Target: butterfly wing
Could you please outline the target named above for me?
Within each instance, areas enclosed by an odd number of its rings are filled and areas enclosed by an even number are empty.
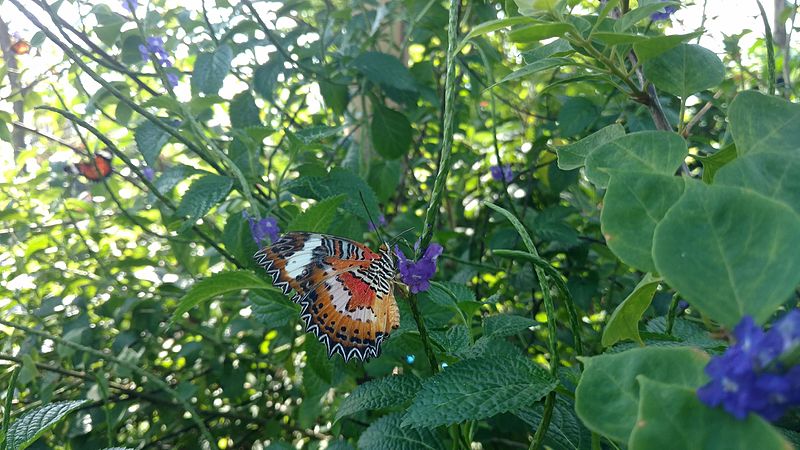
[[[81,162],[74,165],[77,172],[92,181],[98,181],[110,175],[111,169],[110,159],[98,154],[94,158],[94,162]]]
[[[381,342],[399,325],[399,313],[392,289],[392,281],[395,272],[392,258],[388,251],[376,253],[362,244],[346,239],[321,234],[293,232],[285,234],[272,245],[261,250],[255,256],[257,263],[266,269],[273,280],[273,284],[287,294],[294,290],[293,301],[302,305],[301,316],[308,330],[326,345],[329,356],[339,352],[346,360],[353,358],[368,359],[379,355]]]

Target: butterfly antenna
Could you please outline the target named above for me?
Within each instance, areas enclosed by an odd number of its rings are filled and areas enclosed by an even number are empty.
[[[359,190],[359,194],[362,204],[363,205],[369,220],[373,228],[376,232],[380,241],[383,243],[386,243],[386,241],[383,237],[378,226],[376,224],[372,218],[368,207],[367,206],[365,199],[363,195],[363,192]]]
[[[390,245],[389,243],[390,248],[396,243],[400,241],[401,240],[403,235],[415,229],[413,228],[415,227],[410,227],[397,235],[393,238],[392,239]],[[405,242],[404,238],[403,241]],[[408,244],[407,241],[406,244]]]

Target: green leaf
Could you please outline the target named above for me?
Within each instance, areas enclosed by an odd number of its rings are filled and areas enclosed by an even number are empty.
[[[531,18],[518,16],[501,19],[497,19],[482,23],[474,27],[468,34],[463,37],[456,52],[457,54],[472,39],[500,29],[515,25],[534,22]]]
[[[702,30],[698,30],[694,32],[685,34],[662,36],[655,36],[649,37],[645,40],[634,43],[633,48],[640,62],[643,62],[656,56],[681,44],[702,35]]]
[[[382,156],[387,159],[397,159],[403,156],[410,149],[412,142],[412,135],[413,131],[410,123],[404,114],[398,112],[379,104],[375,104],[370,130],[373,145],[376,151]]]
[[[459,324],[452,326],[444,332],[438,331],[430,331],[431,338],[443,349],[445,354],[456,356],[461,356],[469,348],[471,341],[469,331],[464,324]]]
[[[276,85],[279,74],[283,72],[284,68],[284,61],[281,57],[277,59],[270,59],[270,61],[257,67],[253,76],[253,88],[264,100],[272,101],[277,96]]]
[[[352,66],[369,80],[381,86],[388,95],[395,100],[402,102],[407,102],[416,99],[418,88],[415,80],[406,66],[395,56],[384,53],[374,51],[370,51],[359,55],[352,63]]]
[[[601,217],[601,228],[608,246],[620,260],[633,267],[646,272],[656,272],[652,256],[653,234],[657,224],[682,195],[684,190],[684,180],[680,177],[642,172],[629,172],[613,172],[603,202]]]
[[[373,410],[403,405],[416,395],[421,386],[420,380],[415,375],[401,375],[397,376],[389,376],[366,382],[356,387],[342,403],[336,413],[336,422],[343,417],[367,410]]]
[[[407,412],[402,422],[403,426],[430,428],[472,420],[480,420],[529,405],[543,397],[556,387],[557,382],[547,371],[521,355],[503,357],[493,355],[460,361],[424,381],[422,388]]]
[[[363,450],[445,450],[444,446],[434,431],[426,429],[414,429],[402,426],[403,413],[395,413],[380,418],[371,423],[369,427],[360,435],[358,442],[358,449]]]
[[[507,314],[499,314],[495,315],[491,315],[485,318],[483,324],[483,335],[486,337],[500,337],[516,335],[518,333],[528,331],[530,328],[538,326],[538,322],[531,318],[517,315]]]
[[[649,80],[658,88],[684,99],[697,92],[717,86],[723,81],[725,74],[725,68],[722,62],[714,52],[695,44],[681,44],[645,62],[643,66],[645,77]]]
[[[592,38],[597,40],[604,44],[613,46],[623,44],[630,44],[647,40],[646,36],[635,34],[618,33],[610,32],[596,32],[592,34]]]
[[[703,165],[703,169],[702,180],[707,183],[713,182],[716,173],[724,166],[737,158],[737,153],[735,145],[731,144],[711,155],[706,157],[696,156],[695,158],[699,160]]]
[[[663,2],[659,2],[644,4],[624,14],[614,25],[614,30],[622,33],[639,22],[650,17],[653,13],[661,11],[666,6],[680,6],[680,3],[675,1],[665,1]]]
[[[569,97],[563,104],[558,114],[557,119],[561,136],[566,137],[572,136],[584,131],[588,127],[596,120],[599,115],[597,106],[589,99],[582,97]]]
[[[261,126],[260,111],[255,103],[253,96],[248,92],[243,92],[238,94],[231,100],[229,108],[230,121],[233,128],[245,128],[253,126]]]
[[[341,208],[367,221],[369,216],[378,217],[380,211],[376,197],[374,193],[367,183],[356,174],[347,169],[334,168],[324,177],[301,177],[288,184],[287,189],[296,195],[317,200],[321,200],[342,194],[347,196]],[[362,203],[362,195],[365,202]]]
[[[11,132],[10,132],[7,124],[4,120],[0,119],[0,140],[2,140],[11,143]]]
[[[209,300],[219,295],[230,292],[237,292],[246,289],[261,289],[274,290],[271,283],[248,271],[232,271],[218,273],[199,281],[192,286],[189,290],[179,301],[171,320],[176,320],[184,313],[201,303]]]
[[[555,67],[560,67],[568,65],[574,65],[575,63],[571,60],[567,58],[545,58],[531,63],[517,70],[506,76],[495,84],[495,86],[505,82],[529,76],[535,73]]]
[[[563,36],[573,28],[570,24],[559,22],[551,23],[538,23],[525,26],[515,29],[508,33],[509,40],[516,43],[528,43],[535,42],[546,39]]]
[[[100,41],[108,47],[113,47],[120,35],[120,31],[122,27],[127,21],[121,15],[114,13],[106,4],[93,6],[92,10],[97,21],[97,25],[93,29]]]
[[[787,450],[793,448],[774,427],[757,415],[751,414],[744,420],[739,420],[721,409],[712,409],[701,403],[692,387],[669,384],[653,380],[645,376],[639,376],[639,408],[637,420],[628,442],[629,448],[635,450],[658,450],[666,448],[678,448],[690,450],[727,450],[742,449]]]
[[[249,299],[252,304],[252,309],[254,317],[260,322],[271,329],[294,324],[300,316],[300,306],[292,302],[283,294],[275,290],[258,290],[250,293]]]
[[[591,446],[591,434],[576,416],[573,404],[562,396],[558,396],[543,443],[546,447],[555,450],[589,450]],[[528,424],[534,432],[541,424],[544,410],[544,403],[539,401],[536,405],[518,410],[514,414]]]
[[[703,370],[709,358],[705,353],[695,349],[684,347],[665,348],[649,347],[629,350],[620,353],[578,358],[584,363],[584,370],[575,393],[576,404],[575,409],[579,417],[589,429],[619,442],[626,442],[635,425],[638,412],[639,390],[636,377],[642,375],[652,379],[690,388],[696,388],[703,384],[706,379]]]
[[[190,227],[198,219],[205,216],[212,207],[227,197],[233,185],[233,179],[223,176],[209,174],[196,179],[188,188],[174,214],[179,217],[189,217],[185,223],[184,228]]]
[[[233,50],[227,45],[223,44],[212,52],[204,52],[199,54],[196,59],[191,79],[191,88],[193,92],[200,92],[208,95],[217,94],[221,88],[224,80],[231,68],[231,62],[233,58]]]
[[[624,339],[631,339],[638,343],[645,345],[640,336],[638,326],[643,314],[648,308],[662,278],[655,277],[651,274],[647,273],[623,302],[619,304],[612,314],[605,327],[601,342],[604,347],[608,347]]]
[[[667,213],[655,229],[653,255],[657,270],[671,286],[678,290],[687,301],[712,319],[729,326],[735,325],[745,315],[752,315],[761,324],[791,295],[800,280],[800,255],[796,250],[800,245],[800,218],[786,205],[740,188],[709,185],[696,181],[687,184],[685,194]]]
[[[681,165],[688,152],[686,142],[676,133],[665,131],[642,131],[624,136],[607,143],[597,148],[589,154],[586,160],[586,177],[599,187],[606,187],[609,180],[609,171],[613,170],[626,171],[638,171],[669,175],[674,174]]]
[[[34,409],[30,411],[15,421],[9,428],[5,440],[6,450],[23,450],[29,446],[51,428],[60,422],[70,413],[84,405],[85,400],[79,400],[75,401],[64,401],[47,404]]]
[[[800,154],[784,154],[773,152],[766,152],[762,153],[752,153],[736,159],[719,170],[714,183],[720,185],[739,186],[755,192],[785,204],[800,215]]]
[[[797,125],[800,121],[800,106],[780,98],[766,95],[753,91],[745,91],[738,94],[729,106],[728,117],[731,132],[739,155],[768,151],[782,153],[792,153],[797,154],[800,149],[800,129]]]
[[[285,231],[297,231],[318,232],[322,233],[327,232],[336,214],[338,207],[342,204],[346,197],[343,193],[320,201],[310,207],[302,213],[294,217],[287,227]]]
[[[168,133],[154,123],[149,121],[144,121],[134,130],[134,139],[138,149],[147,163],[151,167],[155,167],[157,161],[161,151],[164,146],[168,141],[170,137]]]
[[[592,151],[607,143],[625,135],[625,129],[619,124],[615,123],[601,129],[586,137],[572,144],[563,146],[556,149],[558,157],[558,167],[563,170],[572,170],[584,166],[586,158]]]

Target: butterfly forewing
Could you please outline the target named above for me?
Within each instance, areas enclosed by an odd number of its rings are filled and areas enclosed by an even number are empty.
[[[272,278],[273,284],[287,294],[294,290],[293,301],[301,305],[301,316],[308,330],[327,346],[329,357],[338,352],[347,360],[356,358],[365,360],[379,355],[381,343],[399,324],[399,313],[392,289],[392,283],[395,273],[394,262],[387,248],[377,254],[364,245],[344,238],[312,233],[291,232],[284,235],[272,245],[261,250],[255,256],[257,263],[264,267]]]

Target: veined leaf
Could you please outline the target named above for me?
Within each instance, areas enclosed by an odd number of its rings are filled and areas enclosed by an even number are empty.
[[[12,423],[8,430],[6,437],[6,450],[22,450],[28,447],[48,430],[53,427],[61,421],[70,413],[82,406],[86,402],[83,400],[65,401],[50,403],[39,407],[30,411]]]
[[[337,421],[343,417],[362,411],[379,409],[402,405],[410,401],[417,393],[421,386],[420,380],[415,375],[401,375],[397,376],[389,376],[370,381],[360,385],[343,401],[336,414]]]
[[[257,276],[253,273],[248,271],[233,271],[229,272],[224,272],[213,275],[195,283],[186,294],[180,299],[177,307],[173,315],[173,321],[181,315],[201,303],[222,294],[247,289],[260,289],[275,290],[271,283]]]

